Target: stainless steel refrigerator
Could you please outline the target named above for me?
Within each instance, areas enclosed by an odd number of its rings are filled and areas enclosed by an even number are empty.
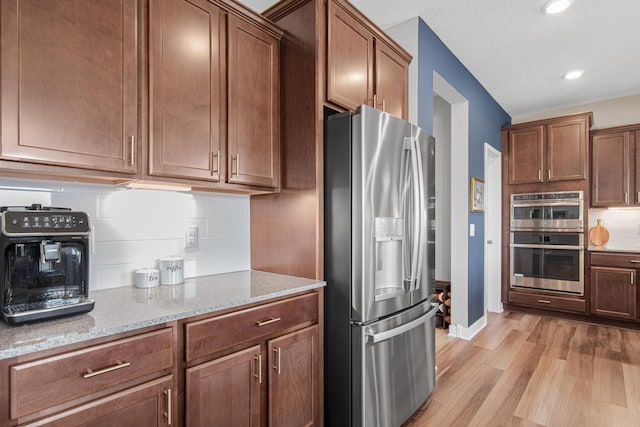
[[[436,306],[433,302],[435,255],[435,183],[434,173],[435,139],[416,126],[368,106],[361,106],[356,113],[345,113],[329,116],[325,121],[324,235],[325,277],[325,425],[330,426],[398,427],[412,415],[429,397],[435,385],[435,350],[434,335]]]

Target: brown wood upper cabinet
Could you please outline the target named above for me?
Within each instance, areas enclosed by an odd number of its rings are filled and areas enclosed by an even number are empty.
[[[636,206],[640,205],[640,125],[635,125],[591,131],[592,172],[591,187],[591,205],[595,207],[613,207]]]
[[[0,21],[2,48],[0,59],[2,64],[1,76],[2,110],[1,159],[127,173],[137,173],[136,144],[138,137],[138,90],[137,0],[79,2],[61,1],[0,1]]]
[[[588,133],[591,122],[591,113],[583,113],[574,115],[504,127],[507,132],[509,168],[508,172],[509,184],[521,184],[551,182],[573,180],[583,180],[587,178],[588,164]]]
[[[150,118],[152,125],[150,137],[149,175],[233,183],[275,188],[279,186],[279,38],[281,34],[266,25],[260,26],[233,13],[222,9],[206,0],[151,0],[150,5]]]
[[[224,162],[219,159],[224,152],[223,128],[220,121],[224,114],[224,56],[225,30],[224,12],[207,0],[151,0],[150,5],[149,41],[150,87],[150,118],[149,171],[151,175],[219,181]]]
[[[329,0],[328,7],[327,100],[347,109],[355,110],[359,105],[366,104],[383,110],[399,117],[406,119],[408,115],[408,66],[412,58],[409,54],[391,40],[353,6],[344,1]]]

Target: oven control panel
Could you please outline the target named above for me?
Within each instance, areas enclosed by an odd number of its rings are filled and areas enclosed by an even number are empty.
[[[7,211],[2,213],[2,232],[7,235],[26,235],[40,234],[44,235],[53,234],[84,234],[89,232],[89,223],[87,214],[83,212],[63,211],[64,212],[46,211]]]

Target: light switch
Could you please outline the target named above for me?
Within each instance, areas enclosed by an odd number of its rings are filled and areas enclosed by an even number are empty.
[[[474,237],[475,235],[475,224],[470,224],[469,229],[469,233],[470,237]]]

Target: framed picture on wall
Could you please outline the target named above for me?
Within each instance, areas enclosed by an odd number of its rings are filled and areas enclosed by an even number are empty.
[[[474,177],[471,178],[470,201],[470,210],[473,212],[484,212],[485,208],[485,181]]]

